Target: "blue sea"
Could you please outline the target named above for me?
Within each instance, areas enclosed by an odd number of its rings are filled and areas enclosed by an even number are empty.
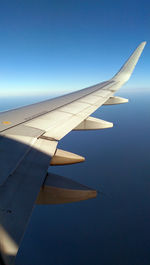
[[[66,177],[88,186],[99,191],[97,198],[85,201],[67,204],[43,206],[36,206],[34,210],[20,248],[16,262],[16,265],[146,265],[150,264],[150,90],[142,89],[137,91],[132,90],[120,91],[118,95],[129,98],[129,103],[120,105],[110,106],[103,106],[94,113],[93,116],[102,119],[113,122],[115,127],[109,129],[83,132],[75,131],[71,132],[61,140],[58,147],[65,150],[84,156],[86,159],[85,163],[67,166],[51,167],[49,171]],[[38,98],[6,98],[0,100],[1,111],[38,101]]]

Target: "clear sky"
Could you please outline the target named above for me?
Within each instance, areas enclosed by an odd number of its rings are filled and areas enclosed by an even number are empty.
[[[140,89],[150,88],[150,16],[150,2],[147,0],[89,0],[52,0],[0,0],[0,81],[1,95],[40,94],[44,95],[49,94],[57,94],[79,89],[109,79],[121,66],[127,58],[140,42],[145,40],[148,42],[139,63],[136,68],[135,72],[125,88],[135,89]]]

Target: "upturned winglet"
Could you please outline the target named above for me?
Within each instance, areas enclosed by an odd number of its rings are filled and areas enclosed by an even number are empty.
[[[146,44],[146,41],[145,41],[141,43],[136,49],[125,63],[117,73],[111,80],[116,81],[120,81],[124,83],[129,79],[136,65],[143,50]]]

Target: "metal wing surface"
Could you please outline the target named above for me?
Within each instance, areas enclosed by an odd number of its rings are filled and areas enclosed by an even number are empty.
[[[104,104],[117,104],[127,102],[127,100],[115,97],[114,94],[130,77],[135,66],[143,50],[146,43],[142,42],[116,75],[109,80],[98,84],[60,97],[24,107],[0,113],[0,203],[0,252],[1,254],[0,263],[9,265],[14,264],[16,255],[27,224],[41,187],[46,179],[48,168],[51,160],[56,153],[58,141],[60,140],[73,129],[96,129],[108,127],[112,127],[112,124],[100,120],[98,121],[90,116],[94,111]]]

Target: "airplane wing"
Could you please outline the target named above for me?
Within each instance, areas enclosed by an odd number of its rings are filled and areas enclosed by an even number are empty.
[[[0,206],[0,264],[5,264],[7,265],[14,264],[16,255],[27,224],[35,203],[49,203],[49,199],[50,194],[55,194],[54,181],[61,182],[58,177],[48,178],[47,172],[49,165],[56,165],[80,162],[85,158],[57,149],[58,142],[67,134],[72,130],[102,129],[112,127],[112,123],[97,119],[89,116],[102,105],[119,104],[127,102],[128,100],[114,96],[114,93],[129,79],[140,56],[145,46],[146,42],[142,42],[115,76],[109,80],[81,90],[53,99],[16,109],[0,113]],[[76,184],[71,183],[71,190],[75,200],[76,192],[75,194]],[[80,187],[81,190],[84,190],[83,197],[87,196],[85,188]],[[49,193],[50,184],[53,188],[52,193]],[[65,180],[63,180],[64,190],[66,187]],[[89,189],[88,196],[92,196]]]

